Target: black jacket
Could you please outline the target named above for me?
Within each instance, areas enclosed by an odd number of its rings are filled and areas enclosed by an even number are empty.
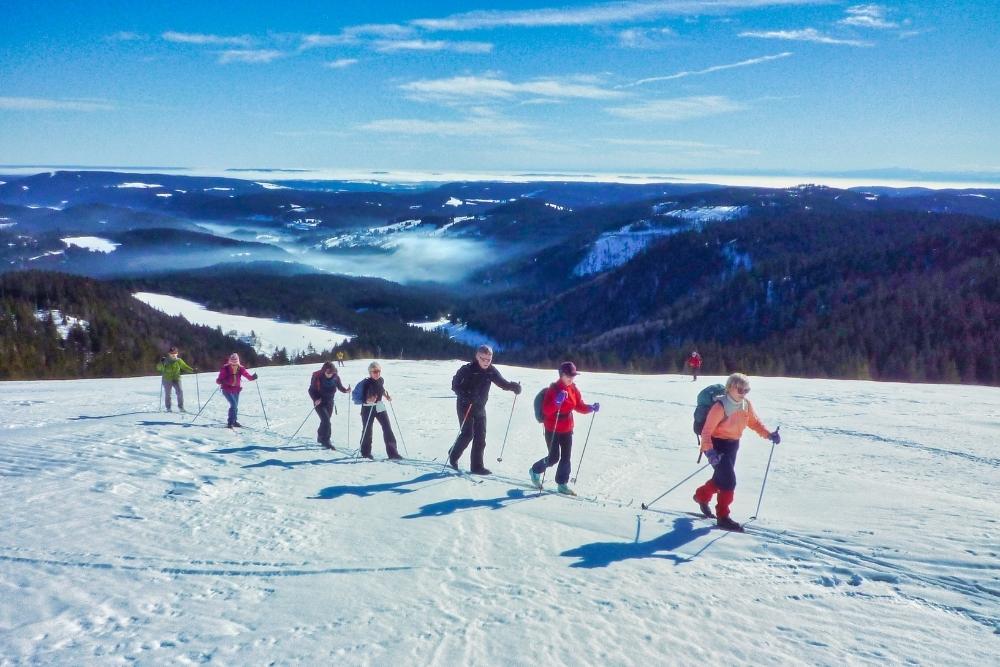
[[[484,370],[477,362],[471,362],[461,367],[456,373],[452,381],[452,389],[458,397],[459,404],[463,410],[471,403],[477,412],[483,410],[488,399],[488,395],[491,384],[495,384],[503,390],[512,390],[519,385],[514,382],[508,382],[492,364]]]
[[[335,373],[331,378],[327,379],[322,370],[313,373],[311,379],[308,391],[310,397],[314,400],[331,400],[335,395],[338,390],[344,393],[348,391],[343,385],[338,374]]]
[[[375,379],[368,377],[358,383],[362,388],[360,391],[365,403],[380,402],[386,393],[384,386],[384,381],[382,377]]]

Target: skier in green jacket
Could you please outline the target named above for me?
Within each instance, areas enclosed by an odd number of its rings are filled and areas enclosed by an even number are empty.
[[[163,357],[157,365],[156,370],[162,374],[162,382],[165,398],[165,405],[167,412],[171,412],[171,387],[176,393],[177,403],[180,412],[185,413],[183,394],[180,378],[182,372],[194,373],[196,371],[178,356],[178,350],[177,346],[171,346],[167,356]]]

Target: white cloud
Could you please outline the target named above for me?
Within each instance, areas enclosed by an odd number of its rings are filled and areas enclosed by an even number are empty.
[[[575,83],[546,79],[517,83],[494,77],[461,76],[447,79],[420,80],[405,84],[401,88],[419,99],[490,98],[508,99],[521,95],[550,98],[609,99],[621,96],[621,93],[592,85]]]
[[[392,39],[402,39],[413,36],[415,32],[413,28],[394,24],[365,24],[349,27],[336,34],[326,34],[318,33],[301,35],[300,50],[346,45],[355,45],[372,38],[387,40]]]
[[[821,33],[814,28],[795,30],[761,31],[746,31],[738,34],[742,37],[750,37],[766,39],[774,39],[790,41],[802,41],[833,45],[864,46],[871,46],[871,43],[858,40],[835,38]]]
[[[126,31],[120,31],[106,37],[105,38],[106,41],[120,42],[141,41],[148,39],[146,35],[138,33]]]
[[[747,157],[761,154],[759,150],[735,148],[723,145],[685,140],[657,139],[607,139],[606,143],[638,150],[655,151],[659,153],[669,153],[668,157],[675,157],[679,156],[692,158]]]
[[[735,63],[713,66],[700,70],[679,72],[674,74],[660,77],[653,77],[641,79],[631,83],[620,87],[627,88],[654,82],[673,80],[693,76],[701,75],[736,68],[751,66],[789,57],[794,54],[791,52],[780,53],[742,61]]]
[[[874,29],[891,29],[899,27],[899,24],[886,19],[887,12],[885,7],[874,4],[869,4],[865,5],[858,5],[850,7],[846,10],[847,17],[838,22],[841,24],[851,26]]]
[[[285,55],[285,53],[281,51],[269,49],[233,49],[219,52],[219,58],[218,62],[221,64],[238,63],[269,63]]]
[[[670,28],[629,28],[619,32],[617,35],[619,43],[622,47],[638,49],[651,49],[664,47],[672,38],[676,36],[676,32]]]
[[[469,30],[505,27],[539,27],[604,25],[654,19],[662,16],[677,15],[694,15],[729,10],[740,10],[779,6],[815,4],[818,0],[673,0],[651,1],[641,1],[604,3],[581,7],[547,8],[528,10],[483,10],[464,13],[436,19],[418,19],[410,23],[426,30]]]
[[[167,31],[162,34],[162,38],[167,41],[177,43],[204,45],[225,46],[249,46],[253,43],[253,39],[247,35],[239,36],[222,36],[210,34],[188,33],[183,33],[172,31]]]
[[[323,64],[324,67],[332,69],[341,69],[349,67],[359,62],[358,59],[352,58],[343,58],[331,61],[330,61]]]
[[[0,110],[27,111],[69,111],[90,112],[114,110],[115,106],[105,101],[95,100],[69,100],[23,97],[0,97]]]
[[[493,44],[487,42],[461,41],[456,42],[440,40],[409,39],[411,40],[379,40],[374,43],[374,50],[384,53],[392,53],[402,51],[449,51],[459,53],[478,54],[492,52]]]
[[[359,129],[381,133],[409,135],[455,136],[459,137],[508,135],[521,133],[528,128],[525,124],[493,116],[484,116],[480,117],[472,117],[456,121],[447,121],[412,119],[385,119],[372,121],[360,126]]]
[[[609,113],[621,117],[641,121],[678,121],[738,111],[744,109],[743,105],[724,96],[692,96],[686,97],[645,101],[632,105],[606,109]]]

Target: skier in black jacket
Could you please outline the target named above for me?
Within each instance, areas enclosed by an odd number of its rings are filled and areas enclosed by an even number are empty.
[[[331,419],[334,409],[334,399],[337,391],[345,393],[350,392],[350,386],[344,387],[337,371],[332,362],[326,361],[320,369],[312,374],[308,391],[310,397],[313,401],[314,408],[320,418],[320,425],[317,432],[317,441],[324,447],[331,450],[335,449],[331,441]]]
[[[473,443],[471,458],[471,474],[488,475],[492,473],[483,465],[483,457],[486,445],[486,415],[485,408],[491,384],[495,384],[502,389],[514,392],[517,396],[521,391],[521,385],[517,382],[508,382],[492,364],[493,352],[489,346],[483,345],[476,350],[475,361],[461,367],[453,377],[452,390],[457,394],[457,412],[461,431],[448,454],[449,465],[454,469],[458,470],[458,462],[469,443]]]
[[[377,421],[382,429],[384,442],[388,460],[398,460],[402,459],[397,450],[395,437],[393,433],[383,398],[391,402],[392,398],[384,386],[384,381],[381,375],[382,369],[379,363],[373,361],[368,367],[369,377],[359,382],[354,391],[358,393],[363,401],[361,409],[362,433],[360,449],[360,455],[367,459],[373,459],[372,450],[372,431],[374,427],[373,421]]]

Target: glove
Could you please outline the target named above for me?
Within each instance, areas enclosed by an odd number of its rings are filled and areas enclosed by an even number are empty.
[[[256,372],[252,374],[251,379],[255,381],[258,379],[258,375]]]
[[[769,435],[769,440],[776,445],[781,443],[781,437],[778,431],[776,430]]]
[[[593,412],[597,413],[600,409],[600,402],[596,402],[589,406]]]
[[[714,468],[718,466],[721,462],[721,456],[715,449],[710,449],[705,451],[706,458],[711,466]]]
[[[564,390],[558,393],[555,397],[554,401],[557,406],[561,406],[564,401],[568,398],[568,393]]]
[[[511,389],[515,395],[519,395],[521,393],[522,389],[521,384],[517,382],[514,382]]]

